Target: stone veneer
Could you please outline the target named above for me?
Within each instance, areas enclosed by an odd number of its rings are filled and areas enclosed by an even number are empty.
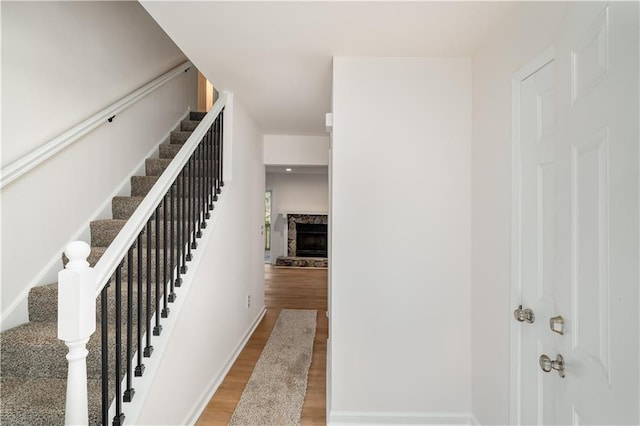
[[[308,257],[293,257],[279,256],[276,261],[276,266],[303,267],[328,268],[328,258]]]
[[[296,224],[328,224],[328,215],[316,214],[287,214],[288,228],[288,245],[287,243],[288,251],[288,257],[296,257],[297,231]]]

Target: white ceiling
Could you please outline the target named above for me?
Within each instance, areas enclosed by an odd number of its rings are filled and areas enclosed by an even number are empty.
[[[331,109],[332,56],[470,56],[476,51],[494,26],[498,25],[518,2],[466,2],[444,1],[431,2],[367,1],[280,1],[235,2],[223,1],[165,1],[143,0],[142,4],[173,40],[218,89],[230,89],[256,120],[266,134],[325,135],[324,114]],[[380,87],[380,96],[382,101],[386,88]]]
[[[281,166],[267,165],[266,168],[266,173],[271,174],[313,174],[328,175],[328,166],[305,166],[295,165],[285,166]],[[292,171],[287,171],[288,168]]]

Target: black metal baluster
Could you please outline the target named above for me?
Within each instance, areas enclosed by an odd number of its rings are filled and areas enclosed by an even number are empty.
[[[201,173],[201,166],[202,140],[197,147],[194,156],[195,154],[196,159],[195,163],[196,168],[195,173],[198,185],[196,185],[197,191],[196,190],[197,196],[195,200],[194,200],[196,208],[195,210],[196,212],[195,219],[197,223],[197,229],[196,238],[202,238],[203,218],[204,213],[202,208],[203,192],[204,191],[203,184],[204,179]]]
[[[162,318],[167,318],[169,314],[168,301],[167,281],[168,265],[168,258],[169,252],[173,249],[168,244],[168,228],[167,224],[168,214],[167,205],[168,197],[169,193],[166,193],[163,199],[163,240],[162,244],[163,250],[163,271],[162,275],[163,279],[162,283],[163,293],[163,308],[161,314]]]
[[[180,287],[182,283],[182,280],[180,275],[186,273],[187,269],[186,262],[185,245],[184,241],[185,229],[184,219],[185,215],[184,179],[184,167],[180,172],[180,173],[177,179],[177,192],[178,196],[177,217],[177,256],[178,266],[177,277],[175,283],[175,287]]]
[[[121,358],[122,352],[122,315],[121,311],[122,295],[122,279],[121,275],[122,271],[122,261],[116,268],[115,279],[116,279],[115,296],[115,415],[113,419],[113,426],[121,426],[125,417],[122,411],[121,403],[122,389],[121,378],[122,380],[122,362]]]
[[[213,201],[218,201],[219,183],[219,155],[220,133],[220,116],[218,116],[215,122],[214,143],[213,156],[214,178],[214,182]]]
[[[207,225],[206,220],[209,219],[208,200],[208,195],[209,183],[207,169],[207,161],[208,139],[208,130],[203,140],[202,144],[202,148],[201,169],[203,189],[202,196],[202,212],[203,216],[202,219],[203,225],[201,226],[205,229]]]
[[[161,282],[160,271],[160,220],[161,204],[156,207],[155,216],[155,303],[154,310],[156,314],[155,317],[155,325],[153,331],[153,335],[157,336],[161,335],[162,327],[160,324],[160,315],[161,293],[160,280]]]
[[[126,389],[123,398],[124,402],[130,402],[135,394],[135,390],[132,386],[133,371],[132,370],[133,360],[132,349],[133,329],[132,330],[133,322],[133,246],[129,248],[127,256],[127,337],[126,348],[127,376]]]
[[[201,195],[200,202],[201,218],[200,220],[202,229],[205,229],[207,225],[206,221],[208,213],[206,194],[207,186],[207,179],[205,171],[206,147],[206,133],[200,144],[200,158],[199,163],[200,175]]]
[[[197,190],[195,171],[195,151],[189,160],[190,164],[189,168],[190,184],[190,217],[191,225],[190,232],[191,240],[190,249],[197,250],[196,233],[196,220],[197,214],[196,210]]]
[[[187,206],[187,215],[185,219],[187,223],[187,230],[186,241],[187,245],[186,252],[187,250],[186,258],[187,262],[192,260],[191,249],[192,249],[190,241],[191,241],[191,235],[192,227],[191,229],[192,217],[192,202],[191,202],[194,193],[193,189],[192,170],[192,156],[187,163],[186,166],[188,169],[185,177],[187,180],[186,184],[188,189],[188,195],[186,200]]]
[[[220,113],[219,118],[220,116],[220,151],[219,155],[220,169],[220,187],[218,191],[219,194],[221,190],[220,188],[224,186],[223,163],[224,157],[223,153],[224,137],[223,139],[224,131],[224,107]]]
[[[153,216],[147,221],[146,228],[146,304],[146,346],[144,349],[144,357],[150,357],[153,352],[153,347],[151,344],[151,319],[152,313],[151,309],[152,287],[151,253],[151,234],[152,230],[151,223]]]
[[[207,174],[209,183],[207,192],[208,210],[213,210],[213,195],[212,195],[214,183],[213,170],[213,149],[214,131],[215,121],[208,131],[208,140],[207,163]],[[209,211],[207,214],[207,219],[211,218]]]
[[[108,355],[108,287],[111,285],[107,283],[101,292],[101,325],[102,369],[101,385],[102,391],[101,406],[102,404],[102,425],[109,425],[109,412],[108,414],[109,406]]]
[[[146,366],[142,363],[143,345],[143,336],[142,332],[143,316],[143,309],[142,305],[143,297],[143,288],[142,284],[143,276],[143,261],[142,238],[143,231],[141,231],[138,236],[136,241],[137,253],[137,343],[138,341],[137,347],[138,351],[137,356],[137,365],[135,369],[135,376],[139,377],[143,375]]]
[[[177,273],[179,277],[179,272],[176,265],[176,259],[179,259],[179,248],[176,244],[175,234],[176,230],[174,213],[176,206],[176,194],[174,185],[172,185],[170,191],[170,201],[171,199],[170,208],[170,263],[170,293],[167,300],[172,303],[176,301],[175,287],[175,283],[174,279]],[[178,228],[179,230],[179,223]]]

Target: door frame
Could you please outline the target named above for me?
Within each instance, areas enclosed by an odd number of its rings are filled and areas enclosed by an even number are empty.
[[[515,309],[520,304],[522,292],[521,271],[522,264],[521,253],[521,243],[522,239],[520,231],[521,221],[521,175],[520,106],[521,95],[520,88],[522,82],[530,76],[551,62],[555,60],[555,52],[553,44],[537,55],[528,63],[513,74],[512,81],[512,105],[511,112],[512,116],[511,137],[511,248],[510,259],[511,283],[510,290],[511,309]],[[522,402],[521,397],[521,338],[522,324],[510,318],[510,396],[509,413],[510,425],[516,425],[520,424]]]

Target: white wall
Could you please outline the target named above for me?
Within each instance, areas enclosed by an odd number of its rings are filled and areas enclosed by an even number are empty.
[[[331,213],[332,235],[330,262],[331,293],[330,342],[330,422],[397,423],[407,419],[423,423],[466,422],[471,411],[470,354],[470,174],[471,110],[471,60],[466,58],[344,58],[334,58]],[[380,89],[386,92],[382,103]]]
[[[266,190],[272,190],[272,224],[271,253],[272,263],[276,262],[277,256],[285,255],[286,242],[285,229],[286,213],[328,213],[328,177],[327,173],[319,174],[300,174],[266,173]]]
[[[562,27],[567,4],[554,2],[534,2],[521,5],[473,57],[473,132],[472,155],[472,319],[472,378],[473,411],[480,424],[509,424],[509,323],[514,306],[510,306],[510,277],[511,141],[510,137],[511,117],[511,87],[513,74],[551,44]]]
[[[265,172],[262,162],[262,137],[253,120],[235,99],[233,108],[232,179],[225,182],[222,205],[216,207],[217,215],[208,227],[198,249],[203,257],[201,262],[190,272],[195,274],[184,305],[149,395],[144,404],[143,412],[135,424],[162,425],[189,424],[194,414],[199,415],[200,404],[208,402],[229,359],[264,308],[263,238],[260,231],[263,224]],[[246,296],[251,294],[252,306],[247,310]],[[212,237],[205,241],[208,234]]]
[[[2,2],[2,164],[6,165],[99,110],[184,61],[185,57],[137,2]],[[44,284],[43,273],[57,264],[61,267],[60,256],[64,246],[81,232],[114,191],[181,117],[196,104],[196,72],[193,68],[118,115],[112,123],[103,125],[27,174],[2,189],[2,297],[3,329],[26,319],[26,294],[31,285]]]
[[[329,160],[329,136],[323,136],[283,135],[264,135],[264,164],[269,165],[327,165]]]

